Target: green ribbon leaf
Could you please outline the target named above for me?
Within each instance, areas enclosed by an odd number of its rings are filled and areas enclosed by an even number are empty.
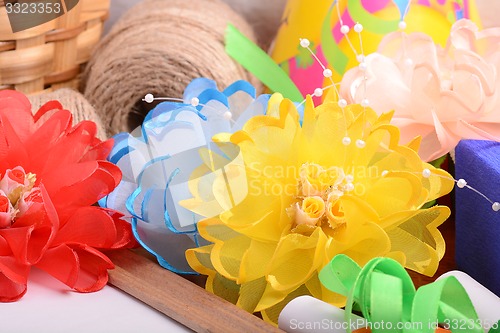
[[[226,51],[230,56],[261,81],[272,91],[281,93],[284,97],[296,102],[301,102],[304,98],[299,90],[284,70],[277,65],[272,58],[245,36],[233,25],[229,24],[226,30],[225,39],[225,47]]]
[[[362,22],[364,27],[369,31],[376,34],[385,35],[395,31],[398,29],[399,18],[394,20],[387,20],[379,18],[367,11],[363,6],[362,2],[358,0],[348,0],[348,4],[349,12],[354,22]]]
[[[443,324],[449,323],[452,332],[484,333],[476,312],[465,289],[455,277],[451,276],[421,287],[417,291],[407,271],[395,260],[388,258],[374,258],[361,268],[348,256],[341,254],[333,258],[331,262],[323,268],[319,275],[320,282],[329,290],[347,296],[347,301],[345,309],[345,320],[349,323],[351,318],[354,305],[357,304],[363,315],[368,322],[373,324],[372,333],[392,332],[409,333],[433,333],[438,323]],[[468,324],[466,325],[452,325],[456,322]],[[495,333],[493,328],[489,333]]]

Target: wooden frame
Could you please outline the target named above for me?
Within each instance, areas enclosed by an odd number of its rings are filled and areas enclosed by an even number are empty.
[[[206,291],[198,285],[161,267],[153,257],[141,251],[122,250],[106,253],[116,266],[114,270],[109,271],[109,283],[140,300],[187,327],[197,332],[250,332],[254,333],[265,332],[284,332],[265,322],[261,319]]]

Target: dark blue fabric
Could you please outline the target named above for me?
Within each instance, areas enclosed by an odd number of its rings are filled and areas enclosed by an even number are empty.
[[[500,297],[500,212],[493,211],[490,203],[479,195],[470,190],[457,188],[455,192],[456,226],[456,262],[459,269],[467,273]],[[500,201],[500,143],[490,141],[468,140],[462,140],[456,148],[455,179],[465,178],[469,185],[482,192],[493,201]]]

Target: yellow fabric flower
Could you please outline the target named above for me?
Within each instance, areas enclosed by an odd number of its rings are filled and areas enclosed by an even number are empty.
[[[325,202],[321,197],[317,196],[307,197],[303,200],[302,199],[302,204],[297,203],[289,208],[290,214],[291,219],[294,220],[297,226],[301,225],[316,226],[320,219],[325,213]]]
[[[392,114],[377,115],[373,110],[354,105],[342,109],[328,97],[322,105],[315,108],[310,98],[306,102],[302,126],[295,105],[276,94],[272,97],[267,115],[254,117],[247,122],[242,130],[232,134],[220,134],[213,139],[217,142],[230,142],[239,147],[242,160],[239,171],[233,169],[232,173],[239,175],[245,174],[246,182],[239,191],[233,188],[234,193],[248,192],[239,203],[232,206],[227,204],[228,200],[219,198],[219,205],[228,209],[216,216],[200,221],[198,225],[200,235],[214,244],[186,251],[186,256],[193,269],[208,276],[206,289],[250,312],[261,312],[264,319],[275,323],[282,308],[292,299],[300,295],[310,295],[339,306],[345,302],[344,298],[324,288],[319,281],[318,272],[336,255],[342,253],[351,257],[361,266],[374,257],[383,256],[394,258],[408,268],[427,275],[433,275],[445,250],[444,240],[437,228],[450,214],[449,208],[438,206],[422,210],[424,204],[452,191],[454,183],[449,174],[422,161],[416,151],[419,145],[418,138],[406,146],[399,145],[399,130],[390,123]],[[202,197],[217,198],[220,194],[221,183],[231,182],[230,173],[225,173],[226,179],[212,181],[213,195],[207,196],[207,184],[193,183],[191,187],[195,199],[182,203],[185,207],[199,214],[213,210],[213,202],[203,203]],[[347,135],[354,141],[347,146],[341,141]],[[366,144],[360,149],[355,143],[358,138]],[[428,168],[432,174],[429,178],[422,174]]]

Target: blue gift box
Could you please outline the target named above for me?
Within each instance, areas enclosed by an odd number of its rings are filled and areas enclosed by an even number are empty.
[[[500,211],[496,212],[492,209],[492,204],[476,193],[468,189],[455,189],[456,229],[456,260],[457,268],[466,272],[500,297]],[[493,201],[500,201],[500,143],[491,141],[469,140],[462,140],[456,148],[455,153],[455,175],[456,179],[464,178],[469,185],[480,191]]]

